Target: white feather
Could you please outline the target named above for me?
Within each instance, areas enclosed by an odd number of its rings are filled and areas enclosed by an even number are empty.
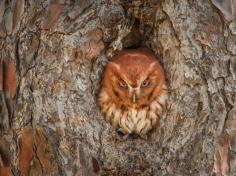
[[[121,119],[121,125],[120,123],[121,126],[127,133],[128,134],[132,133],[131,129],[126,126],[127,118],[129,117],[124,117],[124,115]]]
[[[140,131],[141,134],[146,134],[151,128],[151,121],[148,119],[145,120],[145,125]]]
[[[130,113],[132,123],[135,124],[137,123],[137,116],[136,118],[137,114],[137,109],[133,108],[129,110],[131,111],[130,112],[129,115]]]
[[[103,89],[102,89],[100,94],[99,95],[100,101],[105,102],[107,102],[109,100],[109,96],[107,92]]]
[[[99,100],[101,104],[103,102],[102,111],[106,113],[106,121],[111,121],[113,126],[117,128],[120,128],[124,133],[129,134],[135,132],[133,133],[144,135],[154,126],[156,125],[158,121],[163,110],[163,106],[165,106],[167,98],[167,94],[165,90],[163,94],[161,94],[157,99],[150,103],[150,106],[149,111],[147,108],[139,109],[135,106],[131,108],[129,107],[125,110],[123,114],[122,115],[122,110],[117,107],[114,103],[110,104],[110,100],[109,96],[105,90],[102,90],[99,96]],[[165,87],[167,86],[163,85],[163,89],[167,88]]]
[[[137,131],[138,135],[145,126],[146,124],[145,118],[142,118],[138,123],[136,129],[136,133]]]
[[[158,101],[153,101],[150,106],[152,111],[154,111],[159,110],[157,111],[162,112],[162,108]]]
[[[162,93],[164,94],[161,94],[159,98],[159,102],[163,105],[165,105],[166,101],[168,97],[166,93]]]
[[[149,116],[152,121],[152,125],[155,126],[159,117],[158,116],[157,114],[152,111],[150,111],[149,114]]]
[[[121,116],[121,111],[118,109],[116,109],[114,113],[113,126],[118,127]]]
[[[110,121],[111,117],[112,119],[112,114],[113,114],[116,107],[114,103],[112,105],[108,110],[106,116],[106,120],[109,121]]]
[[[145,126],[145,121],[147,113],[148,112],[144,109],[139,111],[137,116],[138,118],[136,125],[136,132],[139,133],[140,133],[141,129]]]
[[[167,87],[164,83],[162,87],[163,89],[167,89]]]

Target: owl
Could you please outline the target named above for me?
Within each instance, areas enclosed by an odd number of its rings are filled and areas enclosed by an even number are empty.
[[[98,101],[101,111],[105,116],[105,120],[125,135],[136,134],[145,139],[147,138],[147,133],[152,129],[157,126],[166,105],[167,95],[167,89],[165,83],[164,71],[153,53],[146,49],[128,49],[120,52],[112,58],[105,69],[101,85],[101,89],[98,96]]]

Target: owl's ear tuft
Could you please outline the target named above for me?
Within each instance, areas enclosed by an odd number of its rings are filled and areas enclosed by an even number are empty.
[[[110,68],[113,70],[120,70],[120,66],[119,65],[115,63],[110,61],[109,64]]]

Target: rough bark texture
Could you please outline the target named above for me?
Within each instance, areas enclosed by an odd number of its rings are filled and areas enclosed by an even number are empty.
[[[228,130],[235,130],[235,126],[225,126],[229,113],[234,114],[236,107],[236,24],[225,20],[220,11],[208,0],[84,0],[27,0],[0,0],[0,89],[1,93],[0,104],[0,159],[0,175],[43,175],[81,175],[85,176],[100,175],[156,175],[161,176],[182,175],[190,176],[209,175],[213,169],[215,147],[221,135]],[[102,74],[108,60],[117,50],[140,45],[145,46],[153,50],[159,58],[164,68],[168,86],[170,90],[167,110],[161,121],[161,126],[158,131],[154,131],[146,141],[133,136],[121,141],[121,136],[108,124],[104,121],[96,102],[96,96],[99,90]],[[230,151],[232,160],[230,170],[231,176],[236,172],[235,145],[231,144]]]

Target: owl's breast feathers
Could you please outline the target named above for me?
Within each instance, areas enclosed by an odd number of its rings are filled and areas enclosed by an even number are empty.
[[[129,106],[119,106],[110,100],[109,94],[107,93],[106,89],[102,88],[101,92],[100,92],[98,100],[100,105],[101,111],[105,114],[105,118],[107,122],[110,122],[114,127],[119,129],[119,130],[125,134],[129,134],[134,133],[144,138],[146,138],[146,133],[155,127],[156,127],[166,105],[167,95],[167,90],[165,85],[163,85],[161,93],[157,98],[152,101],[149,105],[144,107]]]

